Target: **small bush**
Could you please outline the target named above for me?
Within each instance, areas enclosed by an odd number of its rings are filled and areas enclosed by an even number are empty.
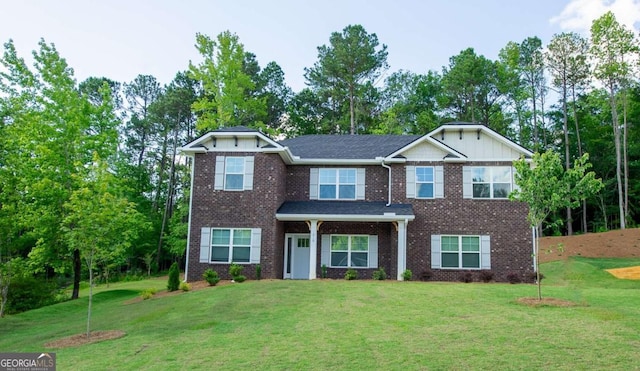
[[[347,280],[353,280],[357,279],[357,271],[354,269],[351,268],[347,270],[344,277]]]
[[[247,278],[243,275],[239,275],[235,276],[233,280],[235,281],[233,282],[241,283],[245,281],[246,279]]]
[[[259,264],[255,266],[255,272],[256,280],[260,280],[261,278],[261,268],[260,264]]]
[[[522,281],[520,275],[514,272],[510,272],[512,273],[508,273],[506,277],[508,282],[512,284],[522,283],[520,282]]]
[[[433,272],[432,271],[427,269],[428,270],[423,271],[421,275],[421,279],[422,281],[426,281],[430,280],[433,276]]]
[[[379,269],[373,272],[372,277],[375,280],[385,280],[387,279],[387,275],[384,269],[385,268],[380,267]]]
[[[537,281],[537,277],[536,272],[531,272],[528,277],[530,282],[536,283]],[[541,272],[539,275],[540,281],[542,281],[544,277],[544,276]]]
[[[181,282],[179,286],[179,289],[185,292],[190,291],[191,289],[191,285],[189,283],[185,282]]]
[[[487,283],[493,280],[493,276],[494,276],[493,272],[486,270],[482,270],[484,271],[480,271],[478,275],[480,281]]]
[[[149,299],[154,295],[158,292],[157,291],[155,288],[150,288],[152,289],[146,289],[142,291],[141,292],[140,294],[143,300],[145,300]]]
[[[321,278],[327,278],[327,268],[326,264],[322,264],[321,269]]]
[[[473,282],[473,276],[471,272],[462,272],[459,277],[458,280],[461,282],[468,283]]]
[[[7,295],[6,312],[9,314],[14,314],[34,309],[53,304],[56,302],[57,288],[55,283],[50,282],[30,276],[23,277],[12,277]]]
[[[209,268],[203,273],[203,277],[207,283],[211,286],[215,286],[220,280],[218,273],[216,271]]]
[[[408,269],[407,269],[402,273],[402,277],[404,281],[410,281],[412,278],[412,271]]]
[[[178,290],[180,286],[179,271],[178,265],[175,261],[171,266],[169,270],[169,277],[167,287],[169,292],[170,291],[174,291]]]
[[[235,278],[240,275],[241,275],[244,267],[238,264],[232,263],[229,268],[229,273],[232,277],[234,281],[236,280]]]

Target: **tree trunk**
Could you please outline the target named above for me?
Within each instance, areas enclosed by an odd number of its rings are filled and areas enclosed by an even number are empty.
[[[79,299],[79,294],[81,275],[82,262],[81,261],[80,251],[76,248],[73,252],[74,277],[73,284],[73,289],[71,299]]]
[[[628,102],[627,97],[627,93],[626,88],[623,92],[623,126],[622,145],[623,165],[624,191],[624,211],[625,225],[629,215],[629,175],[628,160],[627,137],[627,108]]]
[[[90,288],[89,295],[88,308],[87,323],[87,327],[86,332],[87,338],[90,338],[90,325],[92,306],[93,281],[93,277],[92,264],[88,262],[89,274],[89,290]],[[90,257],[89,261],[93,260]]]
[[[621,139],[620,130],[618,122],[617,109],[617,105],[615,96],[615,92],[612,85],[610,85],[610,103],[612,111],[612,122],[614,133],[616,157],[616,174],[618,194],[619,213],[620,223],[620,229],[626,229],[626,224],[624,210],[624,198],[622,178],[622,169],[621,164],[622,160],[621,151]]]
[[[355,134],[355,119],[354,94],[354,90],[353,86],[349,86],[349,92],[350,112],[350,134],[353,135]]]
[[[165,204],[162,221],[159,241],[157,251],[157,258],[158,268],[160,265],[160,260],[162,248],[162,244],[164,232],[166,225],[168,217],[170,205],[172,198],[171,196],[173,192],[174,183],[175,160],[177,149],[177,129],[174,129],[173,154],[170,169],[170,173],[168,191],[167,198]]]
[[[567,99],[567,88],[566,77],[563,77],[562,96],[563,118],[563,126],[565,146],[565,170],[569,171],[571,162],[570,159],[570,149],[568,129]],[[573,235],[572,221],[572,211],[570,205],[566,209],[566,219],[567,235]]]
[[[576,131],[576,137],[578,149],[578,153],[579,157],[583,157],[583,152],[580,134],[579,123],[578,123],[576,103],[575,92],[575,86],[572,86],[572,97],[573,115],[574,123]],[[588,233],[587,220],[587,207],[586,200],[582,200],[582,229],[583,233]]]

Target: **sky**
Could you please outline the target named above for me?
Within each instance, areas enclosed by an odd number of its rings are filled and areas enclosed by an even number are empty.
[[[381,44],[387,45],[389,69],[386,74],[401,70],[423,73],[432,70],[440,72],[449,62],[449,58],[472,46],[478,54],[496,60],[499,52],[509,41],[521,42],[528,37],[538,36],[545,46],[557,32],[574,31],[588,37],[591,22],[608,10],[613,11],[619,21],[637,33],[640,28],[640,0],[324,0],[224,0],[112,0],[108,1],[66,0],[0,0],[0,40],[3,44],[12,38],[20,55],[30,64],[31,51],[37,49],[40,38],[55,45],[60,54],[74,70],[75,76],[79,82],[89,77],[106,77],[121,82],[130,82],[139,74],[154,75],[161,84],[168,84],[178,71],[187,70],[190,61],[198,63],[202,60],[194,47],[196,32],[214,37],[227,30],[237,34],[246,51],[254,53],[262,67],[273,60],[284,70],[287,83],[296,93],[305,87],[304,68],[313,66],[317,59],[317,47],[328,43],[331,32],[340,32],[348,25],[361,24],[368,33],[375,33]]]

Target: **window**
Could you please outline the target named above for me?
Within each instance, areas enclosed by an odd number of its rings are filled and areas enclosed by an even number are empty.
[[[321,168],[319,171],[319,199],[347,199],[352,200],[356,199],[356,169],[327,169]]]
[[[252,190],[253,188],[254,156],[241,157],[237,156],[216,156],[214,187],[215,190],[237,191]]]
[[[476,236],[441,236],[441,256],[442,268],[457,268],[480,269],[480,237]]]
[[[434,198],[434,167],[415,167],[416,197],[419,198]]]
[[[261,228],[218,228],[202,227],[200,238],[200,263],[222,263],[226,264],[231,263],[260,263],[261,245]]]
[[[473,236],[475,235],[431,235],[431,269],[491,269],[491,239],[489,235]]]
[[[332,235],[330,241],[330,249],[331,253],[330,262],[330,267],[369,267],[369,236],[365,235]]]
[[[471,174],[472,194],[473,198],[482,198],[505,199],[507,198],[512,189],[512,174],[511,167],[505,166],[500,167],[474,167],[470,168]]]
[[[251,229],[212,229],[211,256],[211,261],[229,263],[234,262],[243,263],[247,263],[250,261],[251,239]]]

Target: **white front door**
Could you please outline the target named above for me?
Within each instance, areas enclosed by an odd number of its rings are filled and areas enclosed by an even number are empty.
[[[310,259],[310,237],[308,234],[292,235],[287,234],[285,240],[285,259],[284,263],[285,267],[284,272],[284,278],[299,279],[309,279]]]

